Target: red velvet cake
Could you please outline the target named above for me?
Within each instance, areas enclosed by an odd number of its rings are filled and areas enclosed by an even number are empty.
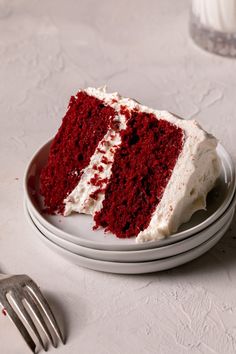
[[[204,208],[207,193],[212,188],[219,173],[216,150],[217,140],[202,130],[196,122],[183,120],[165,111],[157,111],[141,105],[131,99],[123,98],[116,93],[107,93],[102,89],[89,88],[79,91],[76,96],[71,98],[67,112],[51,146],[47,164],[41,172],[40,186],[47,212],[68,215],[73,211],[93,215],[95,223],[94,228],[102,227],[121,238],[134,237],[140,242],[162,238],[177,230],[180,224],[187,221],[196,210]]]

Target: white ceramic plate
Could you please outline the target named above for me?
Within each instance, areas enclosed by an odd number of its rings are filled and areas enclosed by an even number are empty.
[[[43,235],[33,222],[25,207],[25,213],[28,220],[33,228],[35,233],[39,236],[42,241],[55,252],[59,254],[74,264],[87,268],[94,270],[105,272],[123,274],[138,274],[162,271],[173,268],[188,262],[198,257],[206,252],[214,246],[222,237],[229,227],[233,217],[233,215],[230,219],[225,225],[224,227],[208,240],[197,247],[189,251],[182,253],[178,255],[158,260],[143,262],[128,263],[114,262],[108,262],[89,258],[78,255],[67,250],[57,245],[51,241],[45,236]]]
[[[147,261],[164,258],[176,255],[187,251],[198,246],[209,239],[225,225],[234,213],[235,203],[236,199],[235,196],[230,205],[222,216],[214,223],[207,228],[181,241],[168,245],[160,247],[135,251],[118,251],[100,250],[84,247],[65,240],[57,236],[43,226],[35,217],[31,212],[30,207],[26,206],[32,220],[36,226],[49,240],[73,253],[90,258],[107,261],[122,262],[136,262]]]
[[[222,168],[220,177],[214,190],[209,193],[207,201],[207,211],[199,211],[195,213],[189,222],[185,224],[180,228],[179,232],[161,241],[148,242],[141,244],[135,244],[135,238],[125,239],[119,239],[110,233],[104,234],[103,230],[92,231],[93,221],[91,216],[74,213],[68,217],[64,217],[56,215],[49,215],[42,212],[43,206],[43,202],[39,192],[39,178],[41,170],[47,160],[50,145],[49,141],[35,154],[28,166],[25,177],[25,195],[28,203],[31,208],[32,213],[43,226],[53,233],[69,241],[73,238],[73,242],[82,246],[96,249],[120,251],[136,250],[153,248],[179,241],[194,234],[199,232],[214,222],[222,215],[229,205],[232,199],[235,188],[235,171],[230,156],[220,144],[217,149],[219,157],[221,161]]]

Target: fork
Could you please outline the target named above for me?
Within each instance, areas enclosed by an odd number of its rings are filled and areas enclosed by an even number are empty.
[[[0,304],[2,308],[2,314],[9,317],[11,321],[15,324],[27,344],[32,351],[35,352],[36,344],[32,337],[32,333],[46,352],[48,348],[48,346],[43,339],[38,328],[40,328],[42,332],[49,342],[56,348],[57,346],[57,342],[56,338],[60,340],[64,345],[65,342],[59,327],[46,299],[45,299],[36,283],[27,275],[10,275],[0,274]],[[37,329],[36,322],[38,326]]]

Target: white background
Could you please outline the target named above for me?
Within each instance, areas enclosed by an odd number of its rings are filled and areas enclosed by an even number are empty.
[[[189,37],[188,28],[188,0],[149,0],[135,1],[115,0],[61,1],[51,0],[0,1],[0,220],[0,270],[7,273],[27,273],[39,284],[55,311],[68,337],[67,345],[59,347],[55,352],[69,354],[136,354],[236,353],[236,229],[235,218],[231,229],[218,245],[205,255],[191,263],[170,271],[142,276],[123,276],[99,273],[74,266],[55,254],[39,241],[24,217],[23,204],[23,177],[25,168],[33,153],[53,135],[59,126],[70,96],[80,88],[107,84],[109,91],[117,91],[154,108],[166,109],[188,119],[196,118],[205,129],[216,135],[236,160],[236,61],[215,56],[205,52],[195,46]],[[17,332],[8,322],[7,318],[0,316],[0,354],[23,354],[29,352]]]

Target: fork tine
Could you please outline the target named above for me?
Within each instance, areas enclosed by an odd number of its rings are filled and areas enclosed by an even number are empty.
[[[47,347],[43,341],[32,319],[26,310],[22,302],[22,298],[17,290],[15,290],[13,294],[13,292],[10,292],[11,297],[16,307],[27,324],[31,329],[36,336],[40,344],[43,348],[46,352],[47,351]]]
[[[65,343],[65,341],[63,337],[59,327],[53,314],[46,299],[45,299],[36,283],[31,279],[27,282],[26,286],[27,288],[31,293],[35,299],[40,305],[40,306],[55,332],[57,336],[61,341],[64,345]]]
[[[14,310],[11,306],[7,299],[1,299],[1,302],[5,309],[7,313],[7,314],[11,320],[15,325],[21,334],[23,338],[33,353],[35,353],[36,344],[35,344],[27,330],[22,322],[17,315]]]
[[[54,339],[50,332],[46,323],[43,317],[40,312],[36,302],[34,298],[27,288],[24,288],[24,294],[25,300],[36,318],[41,328],[44,332],[47,337],[51,343],[56,349],[57,345],[57,344]]]

